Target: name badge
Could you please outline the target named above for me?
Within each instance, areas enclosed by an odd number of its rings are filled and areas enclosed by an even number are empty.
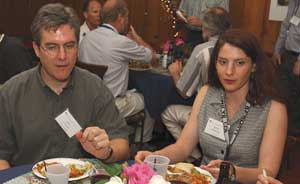
[[[225,141],[224,128],[223,123],[217,120],[210,118],[209,119],[205,128],[204,132],[212,136],[222,140]]]
[[[58,123],[60,126],[64,131],[70,138],[73,136],[82,129],[82,128],[69,111],[69,109],[66,109],[66,110],[55,118],[55,119]]]
[[[290,23],[296,26],[298,26],[300,22],[300,18],[294,15],[290,20]]]

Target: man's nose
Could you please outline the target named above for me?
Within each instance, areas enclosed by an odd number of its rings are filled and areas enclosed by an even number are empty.
[[[66,51],[64,47],[61,47],[60,46],[59,51],[58,55],[59,59],[64,60],[66,57]]]

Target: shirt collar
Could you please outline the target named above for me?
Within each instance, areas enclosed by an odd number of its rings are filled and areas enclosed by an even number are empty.
[[[104,25],[111,28],[114,32],[119,33],[115,27],[114,27],[110,24],[105,23],[102,25]]]
[[[211,37],[207,40],[212,41],[217,41],[219,37],[219,35],[216,35]]]
[[[75,67],[75,65],[71,73],[70,74],[70,79],[69,81],[64,89],[72,88],[75,84],[75,79],[74,79],[76,74]],[[48,86],[44,81],[42,78],[41,73],[41,67],[42,67],[40,63],[39,63],[37,67],[37,78],[40,83],[43,87],[46,87],[50,89],[50,87],[48,87]]]

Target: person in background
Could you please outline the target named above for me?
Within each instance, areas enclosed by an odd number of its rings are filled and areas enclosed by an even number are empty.
[[[200,167],[210,172],[214,177],[218,177],[220,164],[224,160],[228,161],[232,163],[232,171],[237,171],[231,173],[231,180],[240,183],[255,183],[259,174],[265,169],[270,176],[275,177],[279,169],[286,139],[287,119],[286,108],[276,80],[277,74],[270,58],[265,55],[256,38],[253,34],[239,30],[232,29],[227,31],[221,35],[215,46],[211,56],[208,78],[208,85],[203,86],[200,90],[194,103],[190,117],[176,143],[154,152],[142,151],[138,152],[135,158],[138,162],[142,162],[147,155],[154,154],[167,156],[174,163],[184,160],[199,142],[203,152],[202,166]]]
[[[202,18],[204,13],[208,8],[215,7],[222,7],[228,11],[229,11],[229,0],[181,0],[180,3],[178,10],[179,9],[187,19],[186,25],[187,29],[187,34],[186,42],[191,44],[193,47],[203,42],[201,25],[202,27]],[[179,19],[181,19],[180,16]]]
[[[80,25],[77,16],[72,9],[63,5],[59,4],[47,4],[40,9],[34,19],[31,28],[33,39],[33,47],[36,54],[40,59],[39,65],[16,76],[5,83],[0,90],[0,170],[19,165],[26,164],[31,164],[44,159],[59,157],[79,158],[92,156],[105,162],[114,162],[128,159],[129,155],[128,130],[126,123],[121,115],[115,105],[113,96],[109,90],[103,83],[99,77],[87,71],[74,66],[77,60]],[[66,109],[70,112],[78,122],[83,129],[74,136],[70,137],[64,131],[55,119],[60,115],[66,115]]]
[[[79,60],[83,62],[88,63],[108,66],[108,70],[105,74],[103,79],[105,83],[111,91],[116,99],[116,104],[121,114],[125,117],[135,114],[144,109],[144,100],[142,94],[131,91],[127,91],[129,74],[129,70],[128,65],[130,61],[135,60],[146,62],[154,62],[156,59],[155,53],[151,47],[136,33],[132,26],[131,26],[129,31],[128,16],[129,12],[126,4],[124,0],[107,0],[101,12],[102,25],[94,31],[87,35],[80,45]],[[145,142],[152,140],[152,132],[154,124],[154,121],[146,110],[146,117],[144,131],[144,138]]]
[[[204,14],[202,23],[203,37],[207,42],[200,44],[195,47],[187,63],[182,72],[182,64],[180,61],[176,61],[170,65],[168,69],[179,92],[184,98],[190,97],[196,93],[208,80],[208,69],[210,58],[210,54],[220,34],[221,34],[231,27],[231,21],[228,14],[224,8],[220,7],[215,7],[211,8]],[[187,121],[192,109],[192,106],[180,105],[171,105],[161,114],[162,121],[174,138],[178,139],[183,127]],[[190,162],[201,157],[200,149],[195,148],[192,153],[190,158],[187,160]]]
[[[17,74],[33,67],[33,60],[28,51],[21,41],[16,38],[5,35],[0,29],[0,85],[3,84],[12,77]]]
[[[280,182],[280,181],[273,178],[274,177],[267,176],[263,176],[261,173],[258,177],[258,182],[257,180],[256,184],[282,184],[282,182]]]
[[[83,24],[81,25],[80,30],[80,41],[79,41],[80,43],[86,34],[100,26],[101,21],[100,18],[101,4],[99,0],[84,0],[83,5],[83,15],[85,20]]]
[[[289,99],[287,107],[288,108],[289,134],[300,134],[300,115],[299,111],[300,105],[300,23],[300,0],[290,0],[289,2],[287,15],[282,23],[279,35],[275,46],[274,53],[279,65],[279,69],[280,81],[286,91],[286,95]]]

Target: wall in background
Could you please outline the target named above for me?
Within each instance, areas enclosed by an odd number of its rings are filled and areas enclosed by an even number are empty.
[[[230,0],[230,13],[234,21],[234,27],[243,29],[254,33],[258,38],[265,51],[272,52],[280,27],[281,22],[275,21],[269,21],[268,19],[270,4],[270,0]],[[156,47],[157,47],[163,42],[172,36],[173,32],[171,25],[170,17],[166,13],[161,6],[161,0],[125,0],[128,4],[130,12],[130,23],[134,26],[136,30],[147,42]],[[0,5],[0,27],[7,34],[19,37],[26,41],[31,40],[30,25],[34,16],[40,7],[45,4],[55,2],[60,2],[74,8],[80,16],[81,20],[83,20],[82,15],[82,0],[38,0],[40,1],[32,0],[1,0]],[[174,0],[178,3],[180,0]]]

